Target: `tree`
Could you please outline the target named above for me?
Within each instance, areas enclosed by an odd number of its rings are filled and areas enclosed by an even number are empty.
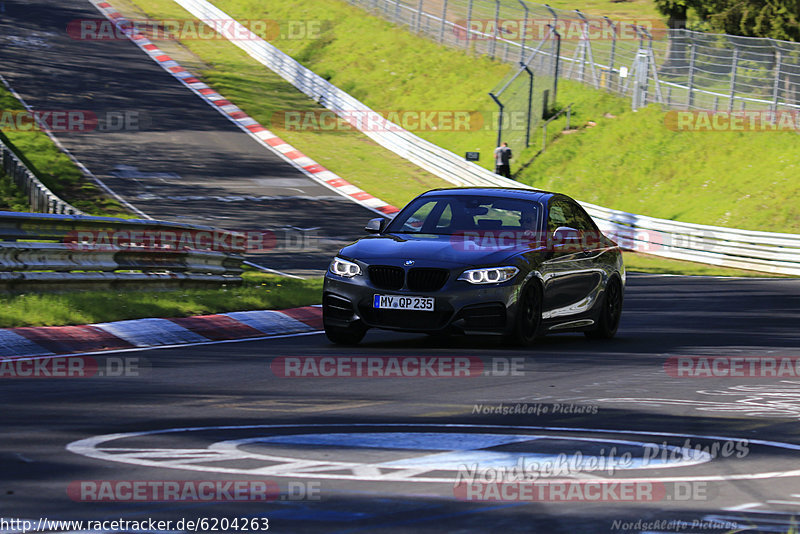
[[[655,0],[656,8],[664,15],[668,17],[668,28],[673,29],[685,29],[688,10],[693,10],[702,21],[707,21],[714,31],[749,37],[766,37],[785,40],[800,41],[800,0],[713,0],[709,1],[689,0]]]
[[[689,8],[701,13],[705,13],[703,2],[696,0],[655,0],[656,8],[664,15],[668,17],[667,23],[670,33],[666,58],[661,68],[661,74],[680,74],[682,70],[688,67],[686,55],[686,39],[679,30],[685,30]]]

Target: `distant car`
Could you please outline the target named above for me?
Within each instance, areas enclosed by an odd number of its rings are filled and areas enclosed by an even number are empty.
[[[328,339],[337,344],[358,344],[369,328],[436,334],[495,334],[520,345],[531,345],[538,336],[553,332],[582,331],[591,338],[613,338],[619,325],[623,301],[625,274],[620,248],[600,232],[591,218],[577,202],[563,194],[523,189],[483,188],[436,189],[416,197],[391,220],[380,218],[370,220],[365,230],[373,234],[343,248],[332,261],[325,277],[323,295],[323,322]]]

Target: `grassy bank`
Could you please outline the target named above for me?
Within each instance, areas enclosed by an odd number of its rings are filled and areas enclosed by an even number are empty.
[[[35,172],[44,185],[61,198],[89,215],[126,216],[130,213],[116,200],[108,196],[94,183],[84,176],[80,170],[52,141],[44,132],[35,130],[17,130],[3,127],[2,131],[31,170]],[[17,187],[10,179],[0,177],[0,203],[3,209],[9,209],[13,211],[29,211],[29,206]],[[0,85],[0,110],[9,111],[24,111],[22,104],[4,87]]]
[[[785,199],[797,198],[799,183],[794,177],[800,162],[796,133],[699,133],[670,131],[664,124],[664,113],[654,108],[632,113],[629,102],[575,83],[560,83],[559,102],[575,102],[575,125],[597,124],[557,140],[543,157],[536,159],[520,176],[521,181],[540,187],[562,191],[577,198],[617,209],[682,221],[773,231],[800,232],[800,211]],[[290,0],[274,0],[266,3],[249,0],[220,0],[215,4],[236,18],[319,21],[320,30],[313,38],[301,39],[286,36],[273,40],[273,44],[375,109],[446,110],[494,110],[487,94],[513,67],[443,47],[338,0],[308,0],[300,6]],[[420,131],[418,135],[458,153],[479,148],[487,165],[495,139],[493,131],[484,129],[476,131]],[[168,0],[136,0],[149,6],[176,5]],[[530,160],[531,151],[516,160],[516,166]],[[747,158],[746,154],[758,154],[757,158]]]
[[[159,291],[88,291],[53,294],[40,294],[0,295],[0,328],[27,326],[43,326],[84,324],[150,317],[183,317],[203,314],[265,309],[281,309],[321,303],[322,278],[301,280],[254,272],[246,272],[244,285],[218,289],[194,289]]]
[[[336,0],[310,0],[300,6],[286,0],[275,0],[268,4],[239,0],[221,0],[216,4],[237,18],[319,22],[315,38],[277,38],[274,44],[375,109],[440,110],[487,110],[488,92],[512,67],[447,49]],[[190,40],[180,43],[158,43],[253,116],[313,158],[375,195],[401,206],[421,190],[442,185],[442,180],[421,180],[406,161],[394,159],[355,132],[297,131],[282,129],[274,114],[290,109],[320,109],[316,105],[229,42]],[[558,182],[546,182],[557,162],[570,163],[562,149],[589,142],[587,153],[611,152],[624,163],[627,159],[667,157],[672,173],[686,164],[689,170],[668,186],[677,194],[702,188],[702,181],[693,187],[692,164],[697,164],[699,148],[678,158],[669,147],[654,147],[664,154],[639,154],[643,147],[629,146],[634,140],[645,143],[653,126],[647,112],[631,113],[628,101],[573,83],[561,82],[559,96],[561,103],[575,102],[573,122],[580,130],[558,138],[543,157],[532,160],[535,149],[519,153],[514,166],[531,163],[519,176],[521,181],[540,187],[547,187],[607,206],[665,217],[675,217],[675,206],[665,206],[658,195],[645,195],[649,170],[626,162],[612,171],[619,173],[617,181],[601,188],[591,180],[592,172],[604,164],[593,161],[585,180],[579,167],[566,171]],[[486,130],[416,132],[424,138],[457,152],[480,149],[484,156],[494,148],[494,131]],[[130,16],[173,19],[192,17],[170,0],[137,0],[124,2]],[[729,225],[754,226],[769,223],[769,230],[785,230],[792,227],[787,220],[750,220],[750,213],[735,213],[725,216]],[[595,140],[595,136],[610,120],[638,133],[631,139],[616,131],[614,140]],[[660,261],[668,272],[684,269],[706,273],[708,268],[689,269],[685,263],[651,258],[642,268],[650,270]],[[717,224],[723,223],[700,206],[694,213],[682,212],[686,220]],[[714,192],[713,201],[723,207],[734,195]],[[714,136],[687,135],[692,138],[714,142]],[[389,173],[371,173],[387,164],[393,169]],[[639,267],[639,258],[633,255],[629,264],[633,270]],[[777,205],[784,192],[772,191]]]

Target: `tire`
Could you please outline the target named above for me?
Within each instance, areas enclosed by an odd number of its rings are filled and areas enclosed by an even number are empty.
[[[602,306],[596,327],[585,332],[586,336],[593,339],[610,339],[614,337],[617,331],[620,321],[622,311],[623,297],[622,285],[618,277],[614,276],[609,281],[604,292]]]
[[[510,338],[511,343],[518,346],[532,346],[539,335],[542,320],[542,293],[539,284],[535,281],[531,281],[523,287],[520,293],[515,320],[514,331]]]
[[[346,328],[333,327],[325,325],[325,333],[328,339],[333,343],[341,345],[357,345],[362,340],[366,333],[367,329],[360,325],[351,325],[350,327]]]

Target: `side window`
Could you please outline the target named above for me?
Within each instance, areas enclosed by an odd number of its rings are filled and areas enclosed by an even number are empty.
[[[423,204],[412,214],[408,217],[403,226],[402,231],[407,232],[421,232],[423,224],[437,204],[436,199]]]
[[[570,226],[568,222],[569,216],[570,215],[568,207],[561,201],[556,201],[551,203],[549,210],[548,221],[548,231],[551,232],[555,231],[559,226]]]
[[[449,228],[452,224],[452,209],[449,202],[440,215],[435,227],[438,230],[445,229]]]
[[[588,232],[592,232],[596,230],[594,223],[591,219],[579,205],[570,203],[569,205],[572,213],[570,219],[573,224],[572,226],[577,229]]]

